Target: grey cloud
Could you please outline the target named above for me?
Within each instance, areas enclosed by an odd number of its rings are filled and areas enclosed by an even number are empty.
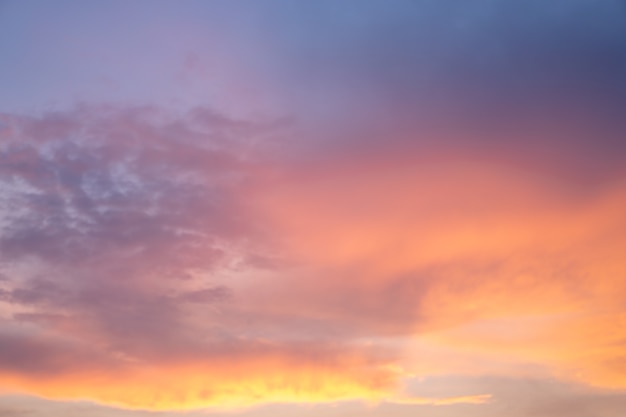
[[[138,355],[145,348],[181,349],[187,343],[193,344],[193,336],[186,336],[184,304],[206,305],[227,301],[232,295],[227,283],[206,282],[221,268],[227,268],[236,259],[255,259],[255,253],[246,254],[250,242],[259,239],[261,233],[245,213],[245,188],[253,177],[250,164],[241,158],[255,152],[253,141],[256,135],[267,135],[273,126],[233,120],[205,109],[197,109],[187,116],[174,118],[153,108],[117,108],[112,106],[78,108],[71,112],[30,117],[5,116],[12,124],[12,134],[0,141],[0,227],[0,262],[7,287],[0,293],[2,300],[17,306],[35,308],[35,313],[16,313],[15,320],[34,323],[64,332],[70,321],[77,331],[116,348]],[[176,291],[177,284],[189,281],[194,273],[204,276],[191,291]],[[156,347],[153,340],[165,341]]]
[[[181,301],[193,303],[211,303],[216,301],[220,301],[227,300],[232,296],[231,291],[226,287],[222,286],[218,286],[218,287],[202,289],[201,290],[191,291],[181,294],[177,299]]]
[[[255,128],[253,123],[233,121],[204,109],[178,119],[153,109],[80,108],[67,114],[18,119],[14,136],[0,145],[0,182],[6,191],[0,199],[3,230],[0,236],[0,266],[7,277],[0,298],[15,309],[11,322],[56,335],[57,339],[47,340],[36,330],[28,337],[5,336],[4,350],[0,352],[0,368],[10,372],[53,374],[83,367],[90,369],[125,365],[125,359],[159,364],[179,360],[202,362],[247,360],[259,355],[324,366],[336,364],[353,349],[348,339],[350,323],[342,319],[336,324],[296,318],[292,311],[272,318],[238,303],[237,292],[220,272],[249,266],[266,270],[280,267],[272,253],[272,240],[247,206],[246,194],[256,181],[257,164],[262,164],[271,131],[285,126],[268,123]],[[384,348],[358,348],[359,353],[367,363],[382,363],[393,353]],[[390,293],[383,303],[364,302],[360,311],[375,303],[378,311],[403,287]],[[75,336],[87,340],[91,347],[74,343]],[[56,121],[50,126],[44,121],[49,117]],[[303,323],[308,327],[298,330],[294,328]],[[337,314],[352,314],[338,309]],[[335,341],[328,334],[340,336]]]
[[[3,331],[0,335],[0,368],[5,372],[21,375],[31,375],[50,376],[61,373],[66,374],[80,369],[88,364],[92,367],[108,367],[115,366],[115,363],[104,355],[75,340],[71,340],[37,335]]]

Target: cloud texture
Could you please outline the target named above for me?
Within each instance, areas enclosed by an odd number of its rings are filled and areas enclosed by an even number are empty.
[[[150,3],[151,14],[144,13],[146,4],[85,7],[77,2],[62,3],[67,16],[45,6],[0,5],[13,19],[0,25],[0,34],[30,33],[21,55],[0,38],[0,51],[23,90],[7,86],[0,112],[0,391],[7,402],[0,413],[24,409],[14,395],[33,395],[52,400],[86,400],[117,407],[119,415],[142,415],[142,411],[247,409],[246,416],[270,415],[275,404],[329,404],[327,414],[410,415],[418,407],[429,415],[564,415],[572,410],[585,417],[598,407],[609,416],[623,404],[626,342],[626,182],[623,110],[626,104],[624,6],[615,1],[409,1],[372,1],[266,2]],[[58,47],[55,57],[37,53],[40,43]],[[379,405],[357,411],[348,401]],[[279,409],[307,416],[312,408]],[[58,95],[60,105],[40,104]],[[45,68],[35,78],[32,68]]]

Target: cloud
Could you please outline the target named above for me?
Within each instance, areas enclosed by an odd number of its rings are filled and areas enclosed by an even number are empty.
[[[26,334],[13,333],[4,331],[0,336],[3,348],[0,358],[0,366],[4,373],[22,375],[28,377],[43,378],[66,373],[70,373],[95,361],[100,366],[112,365],[111,361],[107,362],[99,353],[85,347],[83,343],[73,342],[52,336],[37,336]]]
[[[1,408],[0,411],[0,416],[5,416],[9,417],[16,416],[25,416],[32,415],[32,412],[28,410],[9,408]],[[1,8],[1,3],[0,6]]]
[[[155,362],[144,360],[134,361],[108,370],[94,369],[93,365],[83,364],[82,369],[73,372],[68,369],[62,374],[29,379],[24,373],[12,375],[5,370],[2,379],[3,385],[15,390],[57,399],[88,398],[105,404],[128,408],[159,410],[183,410],[200,408],[239,409],[262,403],[281,402],[285,403],[326,402],[380,397],[393,388],[395,375],[383,369],[376,359],[317,346],[294,348],[276,347],[256,342],[240,343],[232,342],[203,352],[201,356],[174,359],[170,358]]]
[[[302,342],[289,337],[293,324],[284,316],[275,333],[270,322],[258,328],[249,323],[260,312],[249,310],[240,294],[251,270],[274,271],[272,238],[250,211],[249,188],[257,183],[262,151],[254,142],[255,136],[268,137],[275,125],[238,122],[199,108],[180,120],[152,108],[118,108],[106,107],[80,108],[72,112],[46,115],[37,118],[11,117],[15,132],[0,144],[0,175],[2,189],[2,231],[0,242],[3,277],[3,347],[0,356],[0,378],[8,391],[27,392],[58,399],[85,398],[132,408],[185,409],[213,406],[234,407],[274,401],[331,401],[383,395],[396,384],[395,374],[386,369],[394,354],[384,348],[363,346],[347,339]]]
[[[413,405],[433,405],[438,406],[442,405],[465,404],[483,404],[491,400],[491,395],[487,394],[482,394],[482,395],[442,398],[423,398],[419,397],[399,398],[389,401],[394,404]]]
[[[621,258],[626,242],[616,231],[624,228],[623,174],[591,187],[573,188],[570,177],[556,166],[551,176],[536,170],[528,161],[512,164],[460,152],[448,151],[417,156],[400,154],[353,155],[290,172],[284,181],[262,194],[261,205],[284,240],[290,258],[299,260],[303,265],[297,289],[284,289],[284,302],[271,308],[327,319],[362,337],[373,332],[385,336],[414,335],[415,342],[433,345],[429,348],[406,347],[414,373],[520,373],[520,365],[546,367],[564,378],[582,380],[590,384],[623,389],[618,367],[606,366],[606,357],[618,358],[623,350],[622,333],[614,329],[606,332],[598,326],[621,320],[622,302],[626,288],[617,278],[625,273]],[[591,338],[585,329],[598,329]]]
[[[335,415],[351,413],[350,400],[379,404],[383,413],[408,413],[423,404],[432,413],[499,415],[515,412],[500,403],[520,405],[518,413],[545,414],[620,409],[624,383],[624,322],[626,230],[626,172],[624,168],[624,6],[614,1],[422,1],[317,1],[292,7],[281,0],[252,4],[149,5],[154,13],[143,13],[141,5],[55,11],[27,38],[12,72],[24,77],[9,101],[24,104],[49,93],[65,103],[74,94],[150,102],[159,99],[178,107],[87,105],[35,115],[0,113],[0,384],[2,390],[64,400],[84,399],[135,410],[238,409],[272,403],[336,403]],[[403,397],[403,384],[434,379],[474,378],[472,383],[428,392],[427,385]],[[572,394],[546,388],[554,378],[583,387]],[[527,380],[556,395],[554,402],[523,385]],[[59,46],[49,58],[41,54],[39,40]],[[512,378],[507,384],[478,384],[487,377]],[[9,34],[24,31],[19,17],[6,26]],[[220,107],[181,109],[205,100]],[[90,93],[84,88],[95,79],[99,85]],[[12,15],[31,13],[17,6]]]
[[[524,156],[501,160],[499,151],[478,153],[444,146],[421,152],[401,141],[378,152],[345,152],[341,144],[320,146],[330,156],[307,158],[302,148],[290,141],[298,126],[233,120],[203,108],[176,116],[158,109],[100,106],[35,117],[4,116],[12,131],[0,143],[0,244],[2,336],[9,348],[0,352],[0,378],[8,390],[59,399],[81,398],[138,409],[236,408],[271,402],[395,401],[403,381],[421,375],[550,374],[592,385],[621,389],[622,332],[610,323],[621,317],[625,287],[615,277],[623,275],[625,197],[622,173],[618,170],[582,186],[573,181],[569,163],[534,161]],[[441,404],[487,400],[461,393],[405,400]]]

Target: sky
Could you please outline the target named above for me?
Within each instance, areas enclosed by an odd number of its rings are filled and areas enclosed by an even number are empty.
[[[582,417],[619,417],[626,407],[626,41],[626,3],[620,0],[211,0],[0,0],[0,417]]]

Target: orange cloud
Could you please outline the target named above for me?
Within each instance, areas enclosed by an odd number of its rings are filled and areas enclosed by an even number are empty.
[[[613,388],[626,388],[620,357],[626,352],[626,336],[620,325],[626,293],[626,262],[626,194],[623,180],[615,180],[595,189],[572,188],[570,182],[557,176],[545,178],[531,167],[507,165],[460,155],[456,157],[441,156],[408,161],[400,157],[381,167],[379,159],[347,162],[347,166],[331,165],[281,183],[260,197],[266,214],[285,242],[286,252],[303,265],[297,289],[289,288],[286,303],[275,308],[323,312],[324,317],[379,331],[415,335],[423,343],[450,349],[451,354],[438,365],[415,366],[416,372],[456,373],[454,363],[462,362],[466,372],[518,372],[521,364],[548,370],[548,374]],[[428,363],[428,356],[418,360]]]
[[[325,358],[312,362],[302,358],[258,353],[248,357],[215,359],[209,362],[197,360],[192,362],[171,364],[137,363],[115,370],[98,369],[92,370],[80,369],[68,374],[29,377],[17,374],[0,374],[0,382],[5,391],[35,394],[52,399],[88,399],[105,404],[127,408],[158,410],[186,410],[202,408],[214,408],[237,409],[264,403],[280,402],[286,403],[331,402],[346,400],[363,399],[378,401],[395,388],[396,374],[384,364],[377,364],[357,355]]]
[[[443,405],[466,404],[483,404],[489,402],[492,396],[489,394],[481,394],[481,395],[440,398],[429,398],[415,397],[399,398],[387,401],[396,404],[428,405],[433,405],[438,406]]]
[[[118,406],[159,410],[216,407],[236,408],[271,402],[395,401],[401,381],[415,376],[464,374],[562,377],[604,387],[625,388],[622,359],[626,337],[623,329],[626,265],[626,195],[621,177],[592,187],[577,187],[554,166],[554,172],[525,161],[501,163],[495,156],[445,151],[417,156],[394,153],[339,155],[325,162],[299,163],[294,155],[270,156],[245,144],[230,143],[227,138],[262,128],[197,111],[191,124],[165,122],[148,109],[127,113],[111,110],[104,122],[87,111],[76,117],[79,129],[104,129],[100,143],[85,142],[52,154],[40,153],[37,144],[8,146],[0,173],[5,178],[20,178],[26,185],[6,189],[10,205],[27,209],[5,218],[11,227],[0,238],[3,259],[10,261],[0,288],[3,321],[0,337],[0,381],[5,390],[65,399],[84,398]],[[487,397],[417,398],[400,400],[432,404],[485,401]],[[31,134],[48,142],[49,128],[31,121]],[[199,139],[214,131],[228,145],[208,144]],[[77,127],[70,123],[57,126],[70,135]],[[60,174],[52,175],[40,166],[53,166]],[[128,162],[119,155],[135,155]]]

